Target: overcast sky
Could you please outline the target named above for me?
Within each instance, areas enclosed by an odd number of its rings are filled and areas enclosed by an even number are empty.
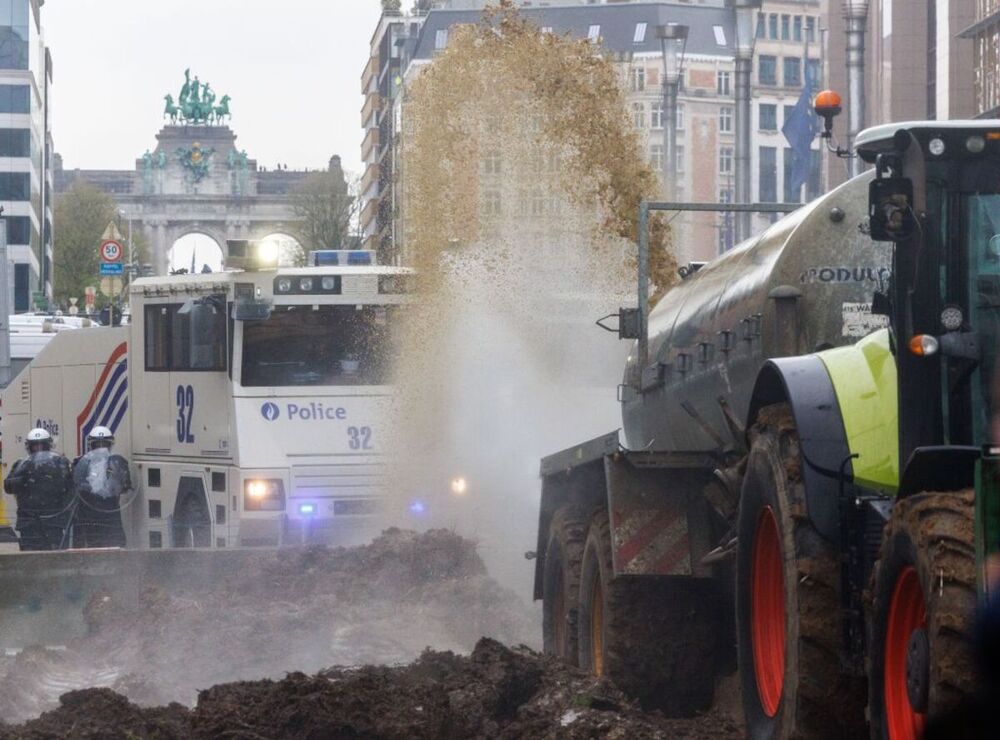
[[[341,154],[346,169],[360,175],[360,76],[367,61],[369,43],[380,13],[380,0],[47,0],[42,10],[43,29],[54,60],[53,133],[56,151],[63,155],[65,168],[131,168],[146,149],[153,149],[163,121],[164,95],[171,92],[176,102],[186,68],[212,86],[220,98],[229,93],[238,146],[270,169],[280,162],[292,168],[323,168],[332,154]]]

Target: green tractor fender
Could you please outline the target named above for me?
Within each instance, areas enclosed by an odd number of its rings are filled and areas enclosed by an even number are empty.
[[[853,345],[804,356],[772,359],[763,366],[757,377],[749,408],[747,429],[753,425],[761,408],[772,404],[788,403],[796,423],[806,495],[807,514],[818,532],[832,543],[840,543],[840,497],[846,486],[856,485],[892,494],[898,485],[898,447],[895,362],[890,350],[888,331],[879,331]]]

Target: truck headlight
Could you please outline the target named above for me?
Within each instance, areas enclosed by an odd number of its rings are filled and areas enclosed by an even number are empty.
[[[285,495],[283,481],[279,479],[249,479],[244,482],[244,511],[283,511],[285,507]]]

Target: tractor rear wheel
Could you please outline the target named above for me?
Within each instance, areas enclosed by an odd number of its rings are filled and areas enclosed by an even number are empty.
[[[842,674],[838,652],[841,638],[838,590],[838,565],[834,548],[821,538],[805,514],[805,491],[801,476],[798,437],[789,405],[779,404],[762,409],[751,432],[751,449],[741,493],[738,527],[736,595],[739,674],[748,734],[751,738],[856,737],[864,733],[863,690],[859,682]]]
[[[557,655],[573,665],[578,665],[577,628],[580,576],[587,522],[585,515],[574,505],[566,505],[555,511],[550,524],[548,545],[545,554],[543,578],[543,643],[545,652]]]
[[[578,642],[580,667],[598,676],[606,676],[647,709],[660,709],[669,716],[687,716],[711,707],[724,614],[714,581],[687,577],[613,576],[611,525],[607,512],[601,509],[592,518],[584,547],[579,599]]]
[[[974,533],[974,492],[969,490],[955,493],[921,493],[897,502],[885,530],[880,557],[874,572],[872,605],[868,616],[869,646],[869,704],[871,736],[877,740],[915,740],[921,736],[926,721],[952,710],[974,691],[975,675],[972,642],[976,605],[976,579]]]

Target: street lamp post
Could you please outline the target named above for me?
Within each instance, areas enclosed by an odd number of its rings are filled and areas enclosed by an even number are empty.
[[[736,203],[749,204],[752,198],[751,176],[751,78],[754,47],[754,12],[761,7],[761,0],[730,0],[735,11],[736,35],[735,74],[735,114],[736,144],[735,161],[736,183]],[[736,215],[736,240],[741,241],[751,236],[751,214],[747,212]]]
[[[848,150],[853,152],[855,138],[865,125],[866,112],[865,73],[865,34],[868,20],[869,0],[844,0],[843,9],[846,28],[847,46],[848,96]],[[851,174],[856,177],[864,171],[864,164],[860,158],[855,156],[850,160]]]
[[[674,200],[675,185],[674,181],[677,171],[676,143],[677,129],[677,104],[678,92],[683,72],[684,59],[689,29],[687,25],[669,24],[657,26],[657,34],[661,44],[663,63],[663,106],[661,120],[663,131],[663,157],[661,162],[664,191],[669,199]]]

